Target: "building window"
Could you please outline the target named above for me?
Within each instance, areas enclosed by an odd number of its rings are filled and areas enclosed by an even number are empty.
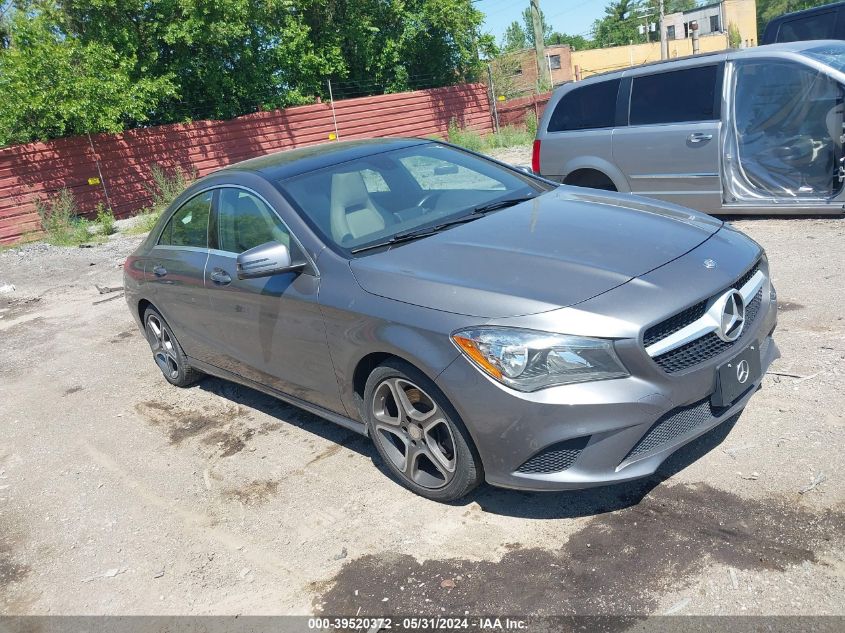
[[[670,40],[674,40],[676,39],[675,26],[671,25],[667,27],[667,38]]]
[[[720,31],[719,15],[713,15],[709,17],[710,21],[710,32],[713,33]]]
[[[560,55],[549,55],[549,63],[551,70],[559,70],[561,67],[561,62]]]

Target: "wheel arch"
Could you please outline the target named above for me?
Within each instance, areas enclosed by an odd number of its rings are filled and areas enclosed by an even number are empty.
[[[628,182],[623,173],[614,165],[608,161],[595,157],[578,157],[565,165],[564,172],[566,175],[563,179],[563,184],[574,184],[569,180],[574,174],[579,173],[596,172],[609,180],[613,185],[617,192],[626,193],[630,193],[631,190]]]

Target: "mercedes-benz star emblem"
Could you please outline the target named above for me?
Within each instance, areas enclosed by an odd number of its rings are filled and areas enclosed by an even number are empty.
[[[717,263],[715,260],[711,259],[705,259],[703,263],[704,267],[708,269],[713,269],[717,267]]]
[[[748,379],[750,372],[749,365],[746,360],[741,360],[738,364],[736,368],[736,373],[737,379],[740,384],[744,384]]]
[[[745,319],[745,304],[742,296],[739,291],[732,289],[720,298],[717,303],[721,306],[720,326],[716,333],[721,340],[728,342],[733,342],[739,338],[743,330]]]

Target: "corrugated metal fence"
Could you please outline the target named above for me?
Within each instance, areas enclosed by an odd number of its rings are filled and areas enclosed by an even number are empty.
[[[91,214],[98,203],[106,204],[106,190],[116,217],[127,217],[150,202],[151,166],[156,163],[167,169],[177,168],[201,176],[229,164],[252,157],[294,147],[328,141],[335,128],[331,104],[323,103],[247,115],[230,121],[202,121],[138,129],[115,135],[103,134],[0,148],[0,243],[13,241],[40,228],[34,202],[48,198],[64,187],[70,190],[84,213]],[[493,130],[486,85],[474,84],[337,101],[333,103],[340,140],[371,137],[444,135],[452,118],[461,126],[485,133]]]

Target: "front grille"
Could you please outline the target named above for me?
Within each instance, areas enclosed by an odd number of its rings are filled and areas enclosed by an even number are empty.
[[[690,307],[647,329],[644,335],[644,346],[647,347],[675,333],[703,316],[707,309],[708,298]],[[759,261],[729,287],[739,289],[746,284],[759,269]],[[726,288],[714,296],[719,296],[725,292]]]
[[[727,410],[713,407],[709,397],[692,404],[674,409],[667,413],[654,423],[645,435],[639,440],[622,461],[628,460],[652,451],[660,446],[697,428],[705,426],[713,422]]]
[[[727,342],[720,339],[716,334],[712,332],[706,335],[654,358],[653,360],[667,373],[675,373],[704,362],[717,356],[736,345],[740,339],[732,342]],[[762,299],[762,288],[746,308],[745,328],[749,327],[754,321],[759,311]]]
[[[545,474],[564,471],[572,466],[588,442],[590,436],[585,436],[568,440],[551,445],[529,459],[518,468],[516,472],[527,474]]]

